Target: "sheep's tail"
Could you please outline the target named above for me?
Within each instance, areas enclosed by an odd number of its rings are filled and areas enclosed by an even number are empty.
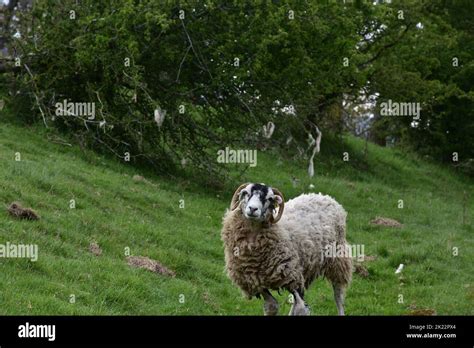
[[[336,227],[336,240],[338,244],[345,244],[346,242],[346,229],[345,225],[337,224]]]
[[[346,242],[346,218],[347,214],[344,210],[339,214],[339,218],[335,221],[336,241],[339,244],[345,244]]]
[[[328,261],[328,265],[324,275],[328,279],[334,284],[345,286],[349,285],[352,279],[352,257],[335,257],[337,258],[332,258]],[[348,247],[348,244],[346,240],[346,227],[345,223],[337,223],[335,227],[336,227],[336,245]]]

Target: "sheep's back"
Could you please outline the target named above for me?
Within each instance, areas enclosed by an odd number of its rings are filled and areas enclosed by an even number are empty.
[[[347,214],[342,206],[330,196],[311,193],[313,194],[303,194],[285,203],[285,210],[279,225],[292,232],[298,234],[304,234],[311,236],[322,234],[332,234],[331,231],[335,225],[340,225],[344,226]]]
[[[313,194],[304,194],[288,201],[285,205],[285,210],[281,220],[278,224],[289,236],[299,252],[300,258],[307,265],[303,266],[312,270],[319,267],[321,269],[323,260],[321,256],[326,246],[335,243],[345,243],[345,222],[347,214],[344,209],[339,203],[329,196],[311,193]]]

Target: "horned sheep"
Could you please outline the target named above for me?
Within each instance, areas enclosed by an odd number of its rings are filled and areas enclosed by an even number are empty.
[[[282,193],[277,189],[261,184],[246,183],[238,187],[233,196],[230,209],[224,216],[221,236],[224,244],[226,268],[227,274],[234,284],[239,287],[247,298],[264,297],[264,315],[277,315],[279,304],[270,291],[284,289],[293,294],[293,304],[289,315],[309,315],[309,310],[304,301],[304,292],[317,277],[325,277],[332,283],[338,314],[344,316],[344,304],[345,290],[351,281],[352,273],[352,262],[350,257],[336,257],[326,251],[333,246],[348,246],[345,238],[347,213],[342,206],[329,196],[313,193],[301,195],[285,203]]]

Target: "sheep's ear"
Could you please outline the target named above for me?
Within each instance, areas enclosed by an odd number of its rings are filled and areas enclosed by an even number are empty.
[[[279,206],[277,215],[275,218],[272,214],[270,217],[270,223],[274,224],[278,222],[281,218],[284,210],[285,204],[283,195],[278,189],[274,188],[273,187],[273,191],[275,195],[275,199]]]
[[[273,196],[275,197],[275,201],[280,205],[281,203],[282,205],[283,199],[281,196],[277,195]]]

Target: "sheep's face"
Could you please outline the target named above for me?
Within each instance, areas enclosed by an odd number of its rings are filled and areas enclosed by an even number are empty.
[[[275,195],[271,187],[261,184],[249,184],[240,192],[239,197],[241,211],[245,218],[252,220],[261,222],[266,221],[271,217],[275,208],[275,203],[280,204],[282,203],[282,199],[279,195]]]

